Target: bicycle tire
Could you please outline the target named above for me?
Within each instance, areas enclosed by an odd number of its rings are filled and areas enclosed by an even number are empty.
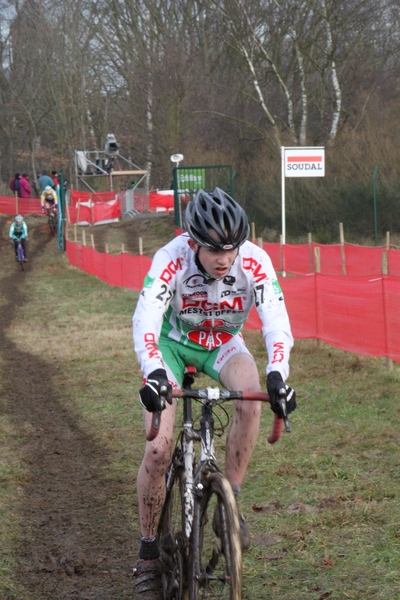
[[[191,554],[189,572],[189,600],[213,599],[240,600],[242,596],[242,556],[239,517],[235,498],[230,484],[221,473],[211,473],[203,484],[203,489],[201,497],[196,497],[191,545]],[[214,532],[214,514],[216,510],[219,516],[218,531]]]
[[[22,246],[19,248],[18,249],[18,261],[20,265],[22,271],[24,271],[24,254]]]
[[[168,568],[167,574],[163,574],[164,600],[187,600],[187,557],[188,551],[184,533],[184,493],[183,470],[176,450],[173,457],[170,469],[166,476],[170,479],[162,511],[158,533],[162,557]]]
[[[55,216],[53,213],[50,213],[48,219],[48,224],[51,232],[53,236],[55,236],[57,229],[57,224]]]

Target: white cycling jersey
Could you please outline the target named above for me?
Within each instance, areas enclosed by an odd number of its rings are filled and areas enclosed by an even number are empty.
[[[199,269],[195,261],[195,254],[188,244],[190,237],[186,234],[182,234],[156,252],[139,298],[133,319],[135,348],[141,368],[145,376],[159,368],[165,368],[158,344],[160,336],[194,347],[198,346],[211,351],[227,342],[242,329],[252,307],[256,307],[262,323],[262,332],[268,354],[267,373],[278,370],[285,381],[289,374],[289,357],[293,342],[289,320],[281,288],[270,259],[265,251],[248,241],[242,245],[228,275],[219,280],[209,279]]]

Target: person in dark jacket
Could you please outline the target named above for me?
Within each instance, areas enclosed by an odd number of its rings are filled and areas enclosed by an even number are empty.
[[[20,175],[17,171],[14,176],[10,181],[9,186],[12,192],[15,194],[16,191],[19,197],[20,195]]]

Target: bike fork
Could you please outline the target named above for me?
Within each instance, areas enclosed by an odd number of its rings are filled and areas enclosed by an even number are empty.
[[[192,428],[191,424],[184,424],[184,432],[182,442],[184,461],[184,509],[185,537],[189,542],[193,524],[194,501],[193,494],[194,477],[193,476],[194,452],[194,446],[193,439],[190,439],[190,431]]]

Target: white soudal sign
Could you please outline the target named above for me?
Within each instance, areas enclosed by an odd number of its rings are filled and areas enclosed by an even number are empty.
[[[284,173],[285,177],[321,177],[325,176],[325,151],[324,147],[284,147]]]

